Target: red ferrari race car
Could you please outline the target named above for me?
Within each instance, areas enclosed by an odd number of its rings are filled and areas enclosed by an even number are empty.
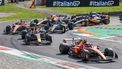
[[[105,48],[103,52],[101,51],[99,46],[95,45],[94,45],[90,43],[85,40],[84,40],[77,38],[73,38],[69,39],[65,39],[64,38],[63,43],[60,44],[59,49],[60,53],[63,54],[68,54],[69,56],[73,56],[78,57],[82,59],[82,61],[86,61],[93,60],[100,62],[101,61],[109,61],[110,62],[114,60],[112,59],[118,59],[118,56],[116,52],[111,48]],[[69,41],[73,42],[70,44],[67,42]]]
[[[4,34],[14,34],[18,33],[27,27],[27,23],[26,25],[25,21],[20,20],[20,22],[17,22],[11,26],[11,25],[6,26],[6,28],[4,30]]]

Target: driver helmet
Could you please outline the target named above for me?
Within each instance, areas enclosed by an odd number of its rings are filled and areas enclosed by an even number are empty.
[[[93,46],[92,45],[92,43],[88,42],[85,44],[89,47]]]
[[[96,17],[96,15],[92,15],[92,17]]]

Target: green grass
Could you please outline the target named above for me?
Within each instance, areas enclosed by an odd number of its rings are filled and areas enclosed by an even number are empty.
[[[0,6],[0,12],[13,13],[14,13],[16,14],[8,17],[4,17],[0,18],[0,21],[4,21],[17,20],[24,19],[24,20],[36,18],[43,18],[49,16],[46,14],[35,11],[31,9],[25,9],[16,7],[15,4],[6,4],[8,5]]]
[[[45,7],[45,8],[59,12],[61,12],[69,14],[79,14],[83,13],[96,12],[122,12],[122,2],[120,2],[120,6],[104,7]]]

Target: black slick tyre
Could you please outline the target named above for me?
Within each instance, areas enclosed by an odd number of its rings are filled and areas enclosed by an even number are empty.
[[[68,54],[69,48],[69,46],[64,44],[60,44],[59,49],[60,53],[63,54]]]

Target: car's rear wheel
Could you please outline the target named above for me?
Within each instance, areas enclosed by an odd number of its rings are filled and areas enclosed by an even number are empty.
[[[59,49],[60,53],[63,54],[68,54],[69,48],[69,46],[68,45],[60,44]]]
[[[7,26],[6,27],[4,31],[5,34],[10,34],[11,32],[11,26],[9,25]]]
[[[46,36],[46,40],[50,42],[51,44],[52,42],[52,36],[48,35]]]
[[[28,37],[25,38],[25,43],[26,45],[30,45],[30,39],[29,41]]]
[[[84,24],[84,26],[88,26],[89,25],[89,21],[85,21]]]
[[[26,31],[22,31],[21,34],[21,38],[24,39],[25,39],[25,37],[27,33]]]
[[[106,25],[110,23],[110,20],[109,19],[105,19],[103,22],[105,25],[106,23]]]
[[[66,30],[65,26],[62,26],[62,33],[65,33],[66,31]]]
[[[73,30],[74,26],[73,23],[68,23],[68,26],[69,30]]]

